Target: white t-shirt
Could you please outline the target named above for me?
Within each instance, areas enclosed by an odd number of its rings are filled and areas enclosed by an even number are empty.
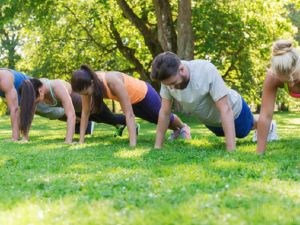
[[[174,97],[182,107],[184,112],[195,115],[199,118],[200,121],[207,125],[219,127],[222,126],[221,121],[220,114],[216,107],[215,102],[227,95],[233,111],[235,120],[239,115],[242,108],[242,98],[237,92],[227,87],[221,76],[215,66],[210,62],[203,60],[193,60],[191,61],[181,61],[183,65],[185,65],[189,71],[190,75],[190,79],[186,88],[182,90],[178,89],[172,89],[169,87],[162,84],[160,92],[161,97],[170,100]]]

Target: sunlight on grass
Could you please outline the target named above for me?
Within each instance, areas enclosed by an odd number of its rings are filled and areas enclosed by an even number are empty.
[[[79,164],[74,164],[68,168],[72,171],[73,169],[74,171],[79,170],[83,170],[88,169],[90,165],[85,163],[77,163]]]
[[[280,141],[269,143],[267,153],[261,157],[255,154],[256,144],[251,142],[252,132],[244,139],[239,139],[237,143],[237,151],[232,153],[225,152],[224,138],[216,137],[202,125],[191,118],[182,117],[191,127],[193,139],[189,141],[179,140],[172,142],[166,141],[162,150],[154,150],[155,126],[140,120],[142,128],[138,138],[138,146],[133,149],[129,147],[127,134],[120,138],[112,138],[114,127],[98,124],[94,134],[86,137],[86,143],[69,145],[63,143],[65,132],[65,123],[56,123],[39,117],[35,118],[30,142],[25,144],[0,142],[0,225],[56,224],[84,224],[157,225],[172,224],[176,225],[195,224],[264,224],[300,224],[300,167],[299,158],[300,140],[298,136],[300,125],[300,114],[292,113],[290,114],[275,114]],[[0,117],[0,128],[3,132],[0,139],[8,138],[10,133],[9,117]],[[77,134],[74,140],[78,140]]]
[[[10,135],[13,133],[9,130],[1,130],[0,133],[1,137]]]
[[[0,224],[10,225],[15,224],[58,224],[62,225],[69,224],[80,224],[82,216],[87,216],[85,222],[88,224],[108,224],[111,222],[115,223],[122,222],[119,213],[114,209],[111,201],[107,200],[90,202],[88,205],[80,203],[80,199],[74,196],[75,197],[68,197],[64,198],[54,201],[43,201],[35,199],[29,199],[17,205],[10,210],[6,210],[0,211]],[[78,206],[81,210],[75,210]]]
[[[171,179],[173,179],[175,182],[174,176],[176,176],[176,180],[177,178],[180,183],[180,179],[182,182],[188,180],[192,181],[196,180],[200,181],[204,179],[206,179],[207,174],[206,173],[204,168],[203,170],[203,167],[196,164],[194,164],[190,163],[192,164],[187,164],[179,165],[172,167],[171,174],[170,173]],[[213,179],[213,177],[210,178]],[[188,177],[187,175],[188,173]],[[171,183],[171,180],[170,181]]]
[[[107,181],[113,181],[122,179],[126,179],[124,180],[127,181],[132,178],[133,179],[135,179],[140,176],[149,174],[148,173],[147,170],[139,168],[136,169],[132,168],[127,168],[116,167],[106,170],[102,171],[101,174],[102,177],[106,177]]]
[[[215,169],[230,169],[234,170],[238,169],[249,170],[253,170],[257,171],[263,169],[262,166],[257,163],[242,162],[238,160],[233,159],[227,160],[221,159],[217,159],[219,160],[215,160],[212,165]]]
[[[0,159],[0,167],[4,166],[6,163],[7,162],[15,160],[15,158],[7,156],[1,156]]]
[[[258,189],[261,191],[280,196],[280,198],[284,198],[286,197],[293,201],[295,203],[300,203],[300,183],[295,183],[291,181],[284,181],[276,179],[266,182],[253,182],[248,185],[254,189]]]
[[[205,139],[195,139],[197,138],[186,141],[187,142],[191,144],[193,146],[198,148],[201,147],[209,145],[213,145],[212,144],[209,140]]]
[[[66,145],[68,144],[65,145],[68,146],[69,151],[70,150],[83,150],[88,147],[88,148],[92,148],[97,146],[100,144],[91,142],[90,143],[84,142],[86,143],[81,144],[77,142],[78,143],[70,144]]]
[[[113,157],[126,158],[132,158],[136,159],[140,158],[145,154],[149,152],[151,150],[141,149],[137,149],[131,150],[131,149],[129,150],[121,150],[113,154],[115,156]]]
[[[282,123],[283,122],[286,122],[290,124],[296,125],[300,125],[300,118],[286,118],[288,119],[283,119]]]

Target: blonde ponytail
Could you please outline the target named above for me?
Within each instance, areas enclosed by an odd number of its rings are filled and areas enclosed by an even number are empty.
[[[279,40],[273,44],[272,52],[271,67],[272,71],[278,76],[287,78],[292,82],[296,79],[298,80],[300,77],[300,58],[299,54],[295,48],[293,46],[292,41],[286,40]],[[299,71],[299,74],[295,73],[295,72]]]

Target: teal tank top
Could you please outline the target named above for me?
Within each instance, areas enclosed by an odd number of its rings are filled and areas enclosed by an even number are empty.
[[[58,101],[54,93],[53,89],[51,85],[51,81],[49,79],[43,78],[46,82],[49,87],[51,96],[54,103],[55,104],[47,104],[54,107],[61,107],[62,105],[60,101]]]

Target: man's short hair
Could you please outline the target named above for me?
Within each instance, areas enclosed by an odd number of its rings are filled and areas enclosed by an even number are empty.
[[[155,57],[152,63],[151,75],[151,79],[154,80],[162,81],[167,79],[177,74],[179,70],[179,66],[181,63],[180,59],[176,54],[167,51],[160,54]]]

